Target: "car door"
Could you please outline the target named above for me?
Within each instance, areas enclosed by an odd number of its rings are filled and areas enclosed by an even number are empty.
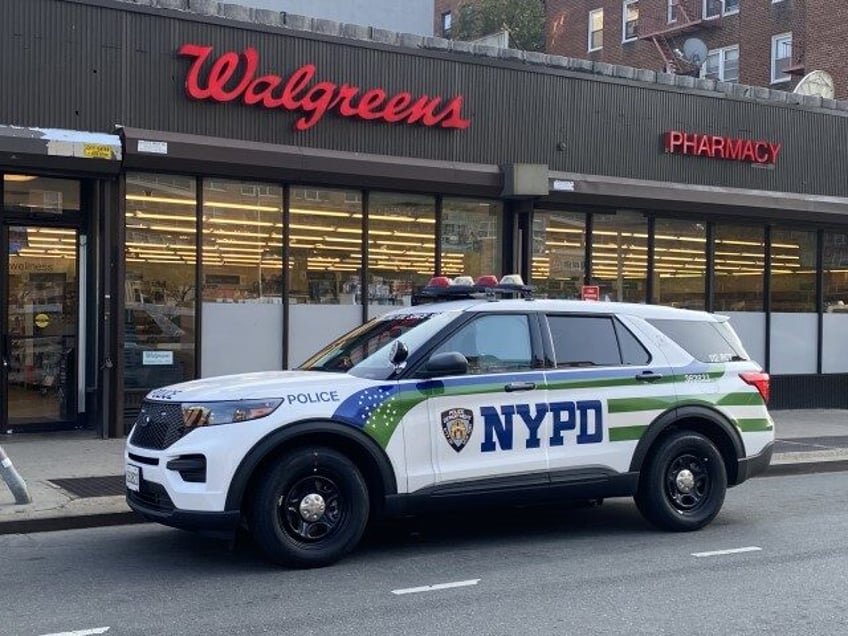
[[[555,367],[546,372],[549,406],[549,463],[553,481],[559,475],[565,478],[575,469],[596,469],[600,472],[627,472],[637,440],[663,407],[650,401],[674,375],[662,356],[643,343],[615,316],[596,314],[547,314],[547,320]]]
[[[516,484],[544,483],[547,479],[547,454],[543,438],[544,414],[538,415],[536,405],[545,403],[544,378],[541,357],[541,340],[536,315],[523,313],[493,313],[477,315],[435,348],[429,356],[447,352],[459,352],[469,360],[467,374],[433,378],[419,384],[428,393],[429,433],[436,483],[441,484],[490,479]]]

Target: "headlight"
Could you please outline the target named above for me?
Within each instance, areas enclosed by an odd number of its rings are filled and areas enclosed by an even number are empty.
[[[269,415],[282,403],[282,399],[276,400],[244,400],[221,402],[187,403],[182,404],[182,412],[183,420],[185,428],[193,428],[254,420]]]

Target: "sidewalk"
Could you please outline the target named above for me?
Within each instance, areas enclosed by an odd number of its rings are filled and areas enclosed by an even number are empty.
[[[140,522],[140,518],[130,511],[125,502],[123,479],[123,458],[124,438],[103,440],[86,431],[35,435],[0,436],[0,443],[27,484],[34,503],[17,506],[8,487],[0,479],[0,534],[19,533]],[[835,470],[848,470],[848,410],[787,410],[773,412],[778,440],[769,474],[786,474]]]

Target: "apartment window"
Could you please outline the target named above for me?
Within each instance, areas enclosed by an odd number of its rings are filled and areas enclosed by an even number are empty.
[[[451,34],[452,22],[452,14],[450,10],[445,12],[441,14],[442,35],[446,38],[450,38]]]
[[[738,44],[737,45],[709,51],[705,62],[701,69],[701,77],[727,82],[738,82],[739,78],[739,49]]]
[[[622,20],[623,26],[622,41],[627,42],[634,41],[637,37],[637,31],[639,16],[638,0],[624,0],[623,5],[623,15]]]
[[[672,23],[677,21],[676,12],[677,4],[678,0],[667,0],[667,22]]]
[[[792,33],[786,33],[784,34],[776,35],[772,37],[771,61],[771,82],[775,83],[788,81],[792,78],[784,71],[790,66],[792,57]]]
[[[703,0],[703,15],[704,19],[710,19],[717,18],[723,15],[729,15],[738,13],[740,6],[740,0]]]
[[[589,18],[588,51],[600,50],[603,46],[603,28],[604,16],[603,9],[597,9],[589,12]]]

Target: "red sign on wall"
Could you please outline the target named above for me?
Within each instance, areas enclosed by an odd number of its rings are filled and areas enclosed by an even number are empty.
[[[600,297],[600,287],[596,285],[584,285],[581,289],[581,299],[591,301],[599,301]]]
[[[469,127],[471,121],[462,117],[463,95],[456,95],[443,104],[443,97],[424,95],[416,97],[405,91],[390,95],[380,87],[364,90],[357,86],[345,83],[339,85],[329,81],[313,82],[318,71],[314,64],[304,64],[287,77],[271,74],[259,75],[259,53],[250,46],[240,53],[228,51],[215,58],[204,72],[204,68],[212,55],[213,47],[194,44],[183,44],[177,54],[194,59],[186,77],[186,90],[191,99],[224,102],[240,100],[245,104],[306,113],[295,122],[295,130],[304,131],[314,126],[329,112],[346,117],[432,127],[464,129]]]
[[[665,152],[739,161],[758,164],[775,164],[783,144],[760,140],[742,139],[672,130],[664,133],[664,144]]]

